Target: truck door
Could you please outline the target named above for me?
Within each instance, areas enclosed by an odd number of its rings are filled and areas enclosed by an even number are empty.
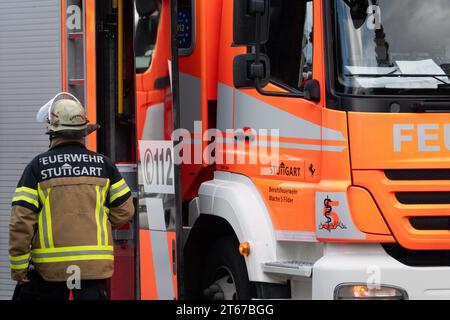
[[[270,29],[267,42],[261,46],[261,52],[267,56],[270,63],[270,77],[263,89],[276,94],[265,94],[249,86],[245,88],[236,88],[235,83],[236,70],[235,59],[239,54],[250,54],[253,50],[246,46],[232,46],[224,41],[221,45],[221,53],[219,69],[218,104],[218,128],[223,130],[227,128],[242,129],[251,140],[263,145],[276,135],[279,140],[279,148],[267,152],[278,152],[278,160],[274,163],[270,163],[255,165],[237,164],[229,166],[219,166],[219,170],[228,170],[248,175],[259,188],[269,210],[279,240],[291,240],[296,238],[300,240],[315,241],[315,224],[312,211],[314,195],[313,190],[322,177],[322,152],[326,150],[334,151],[334,144],[342,141],[326,141],[332,146],[324,146],[323,138],[325,134],[332,140],[341,140],[337,131],[324,129],[323,114],[323,91],[320,101],[308,99],[304,96],[307,80],[317,80],[323,90],[324,82],[321,1],[303,0],[284,0],[282,1],[270,1],[269,19]],[[222,39],[233,39],[233,23],[235,23],[235,0],[225,4],[223,16],[226,28],[222,30]],[[296,190],[288,198],[272,192],[278,190],[293,191],[292,187]],[[298,208],[311,208],[311,212],[298,213]],[[277,96],[278,93],[295,93],[291,97]]]

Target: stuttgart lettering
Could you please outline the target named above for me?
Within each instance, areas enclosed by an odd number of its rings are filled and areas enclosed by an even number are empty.
[[[279,166],[272,166],[271,169],[271,174],[273,175],[291,177],[300,177],[302,172],[302,168],[300,167],[291,167],[282,162]]]
[[[89,176],[100,177],[102,172],[103,168],[99,167],[81,167],[77,166],[73,167],[69,164],[65,164],[64,166],[46,169],[41,171],[41,175],[44,180],[58,177],[73,176]]]

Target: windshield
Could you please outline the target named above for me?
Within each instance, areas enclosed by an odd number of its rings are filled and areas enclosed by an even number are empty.
[[[435,94],[442,91],[446,95],[450,94],[450,80],[447,76],[450,72],[450,0],[435,0],[431,1],[417,0],[336,0],[335,15],[338,66],[338,90],[348,94]]]

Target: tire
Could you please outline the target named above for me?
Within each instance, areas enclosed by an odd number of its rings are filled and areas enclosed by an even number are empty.
[[[203,287],[203,298],[211,300],[249,300],[255,297],[255,286],[249,281],[248,274],[244,258],[238,251],[239,243],[234,237],[224,237],[216,241],[211,247],[207,256],[205,266],[203,270],[202,289]]]

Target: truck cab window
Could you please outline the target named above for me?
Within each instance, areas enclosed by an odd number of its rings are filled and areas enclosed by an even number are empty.
[[[143,73],[151,66],[152,58],[155,48],[157,37],[158,26],[160,17],[161,5],[160,1],[156,0],[151,1],[137,0],[135,2],[135,36],[134,43],[136,59],[136,73]]]
[[[313,0],[271,0],[270,25],[270,31],[269,40],[262,50],[269,56],[271,64],[271,78],[275,83],[279,83],[293,88],[302,90],[306,81],[312,78],[313,46]]]

